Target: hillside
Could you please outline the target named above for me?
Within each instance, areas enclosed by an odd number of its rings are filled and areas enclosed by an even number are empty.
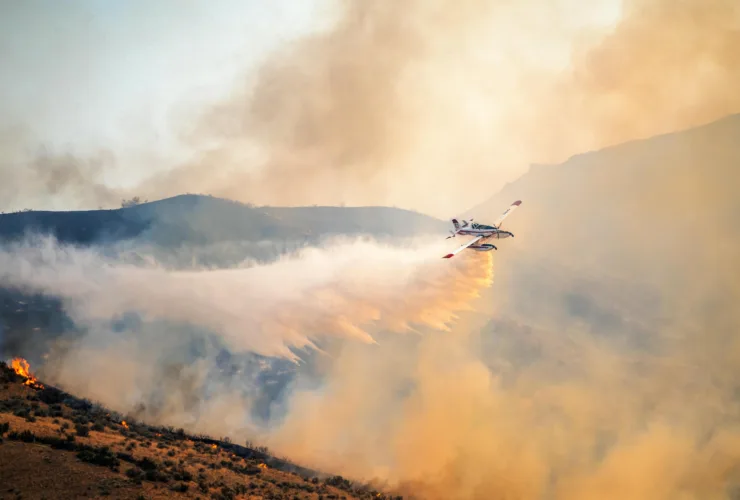
[[[490,498],[492,490],[513,498],[603,498],[607,491],[611,498],[714,498],[737,482],[737,393],[740,319],[736,305],[740,297],[740,116],[732,116],[704,126],[579,155],[559,165],[538,165],[473,212],[478,221],[497,216],[514,199],[524,200],[521,208],[504,224],[517,238],[503,241],[493,256],[495,277],[481,302],[493,319],[467,337],[455,334],[455,341],[438,350],[424,383],[441,384],[443,390],[431,392],[413,376],[401,382],[392,375],[399,364],[416,373],[426,359],[414,349],[432,337],[384,338],[385,351],[367,351],[372,363],[356,368],[353,358],[314,361],[308,356],[302,368],[256,360],[259,370],[238,371],[250,363],[229,363],[230,353],[220,350],[212,357],[225,380],[250,380],[259,390],[250,395],[260,408],[278,408],[298,385],[332,383],[332,367],[341,366],[341,395],[349,395],[348,408],[362,408],[361,418],[345,418],[327,431],[327,441],[346,453],[390,468],[403,461],[393,446],[415,429],[430,429],[415,442],[423,452],[400,456],[412,468],[415,494],[428,483],[429,498]],[[12,322],[2,337],[1,352],[44,360],[41,340],[71,327],[63,319],[64,306],[51,297],[10,297],[2,298]],[[309,225],[320,232],[341,226],[346,231],[380,221],[377,209],[310,208],[294,209],[250,209],[262,210],[275,229],[271,234],[298,238]],[[131,209],[157,213],[158,227],[187,228],[190,221],[203,240],[223,238],[218,232],[209,233],[208,219],[182,218],[187,199],[197,204],[202,198],[179,197],[161,202],[178,208],[169,210],[152,203]],[[181,390],[191,396],[192,381],[179,365],[190,366],[190,358],[163,365],[147,399],[156,402],[165,390]],[[374,423],[385,418],[408,425],[389,426],[379,439],[365,439]],[[17,429],[30,424],[23,415],[5,415]],[[279,422],[279,413],[263,412],[259,421]],[[113,413],[110,436],[122,435]],[[3,445],[24,446],[20,433]],[[449,431],[449,439],[435,439],[432,430]],[[147,229],[137,239],[170,232]],[[140,332],[145,341],[162,324]],[[406,405],[420,396],[429,406]],[[204,461],[194,443],[187,450]],[[153,486],[144,480],[145,495],[153,494]],[[169,241],[199,241],[193,235]],[[178,324],[172,331],[193,334]],[[132,466],[121,457],[120,470]],[[46,467],[40,457],[32,466]]]
[[[703,126],[578,155],[559,165],[537,165],[473,211],[480,220],[489,214],[495,214],[515,199],[523,199],[522,208],[506,224],[517,236],[517,251],[579,268],[639,280],[651,280],[655,283],[682,278],[685,282],[702,278],[693,272],[699,263],[733,261],[740,229],[740,115],[733,115]],[[516,263],[524,257],[507,254]]]
[[[660,376],[675,381],[693,379],[679,390],[703,399],[712,390],[734,402],[736,395],[712,384],[736,379],[736,342],[740,319],[735,305],[740,298],[740,154],[740,115],[732,115],[707,125],[574,156],[560,165],[537,165],[473,211],[481,222],[486,214],[496,214],[512,200],[523,199],[523,205],[504,225],[517,236],[503,244],[496,256],[496,279],[490,293],[499,313],[481,335],[481,349],[492,364],[517,372],[535,367],[552,377],[561,376],[580,364],[574,357],[579,344],[597,340],[617,352],[629,352],[636,359],[648,356],[642,369],[658,371],[675,362],[675,373]],[[695,380],[710,372],[715,379],[700,383]],[[645,374],[636,384],[647,388],[650,378]],[[634,386],[630,400],[639,400],[640,391]],[[645,398],[656,405],[653,394]],[[673,389],[666,389],[665,400]]]
[[[0,362],[0,464],[1,498],[58,498],[105,497],[119,499],[169,498],[264,499],[401,499],[401,496],[388,496],[366,485],[353,484],[339,476],[328,476],[270,456],[268,449],[241,445],[205,436],[192,436],[179,429],[150,426],[50,387],[35,379],[21,363],[15,371],[4,362]]]
[[[254,207],[224,199],[198,195],[181,195],[170,198],[119,209],[63,212],[29,211],[0,215],[0,242],[22,239],[27,233],[52,234],[62,243],[79,244],[108,244],[128,240],[139,240],[165,247],[174,247],[185,244],[202,245],[223,242],[297,239],[310,240],[333,234],[351,235],[402,236],[409,234],[444,231],[446,227],[444,222],[415,212],[387,207]]]

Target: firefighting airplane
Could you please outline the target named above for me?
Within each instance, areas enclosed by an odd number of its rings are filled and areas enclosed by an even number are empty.
[[[455,229],[447,239],[456,237],[456,235],[463,235],[474,236],[474,238],[442,258],[451,258],[461,251],[467,248],[478,251],[490,251],[498,248],[495,245],[487,243],[476,244],[477,242],[491,238],[499,239],[509,237],[514,237],[514,234],[508,231],[501,230],[501,225],[505,218],[515,209],[521,205],[521,201],[516,201],[490,226],[476,223],[468,224],[474,220],[471,217],[470,221],[463,220],[461,225],[457,219],[451,219]]]

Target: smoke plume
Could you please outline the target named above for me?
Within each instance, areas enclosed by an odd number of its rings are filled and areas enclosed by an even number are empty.
[[[260,71],[225,101],[216,104],[188,134],[188,140],[203,144],[198,159],[155,180],[147,187],[155,193],[197,188],[218,195],[260,203],[296,205],[318,203],[391,204],[418,209],[445,218],[471,207],[520,173],[530,161],[556,162],[583,151],[702,124],[740,110],[735,84],[740,66],[735,48],[740,42],[736,28],[740,7],[732,0],[669,2],[657,0],[627,1],[619,17],[616,2],[604,1],[576,8],[569,2],[473,0],[464,2],[340,2],[341,18],[332,29],[290,44],[267,59]]]
[[[17,210],[34,208],[41,205],[47,208],[97,208],[102,206],[108,208],[120,203],[122,190],[107,186],[104,179],[107,172],[116,168],[114,154],[109,151],[99,151],[93,154],[80,156],[67,152],[57,152],[43,147],[33,146],[33,140],[30,131],[15,127],[0,127],[0,196],[3,209]]]
[[[177,132],[192,150],[192,160],[162,173],[161,165],[134,167],[159,172],[125,194],[155,199],[191,191],[262,204],[380,204],[404,206],[445,218],[468,209],[519,175],[531,161],[553,163],[584,151],[701,124],[740,110],[735,84],[738,78],[738,4],[732,0],[688,0],[677,3],[660,0],[601,1],[575,6],[570,0],[509,2],[500,0],[432,1],[413,0],[406,2],[336,2],[337,22],[325,30],[294,40],[267,56],[257,71],[248,73],[227,97],[200,111],[188,109],[186,115],[200,118],[179,120]],[[35,162],[39,175],[27,176],[18,168],[2,168],[2,186],[16,186],[5,200],[42,193],[83,207],[120,201],[121,193],[106,185],[97,161],[62,155],[58,160]],[[29,162],[27,152],[2,153],[7,163]],[[155,152],[136,152],[135,157],[156,158]]]
[[[132,311],[148,319],[188,323],[218,332],[234,351],[296,359],[290,348],[315,347],[314,340],[322,336],[335,336],[372,344],[376,340],[362,327],[375,323],[375,327],[400,332],[412,331],[413,324],[444,329],[455,317],[454,312],[468,307],[468,301],[490,282],[489,260],[464,260],[452,269],[439,263],[442,248],[438,245],[400,249],[368,242],[344,243],[325,249],[306,249],[297,257],[286,258],[272,264],[252,268],[209,271],[169,271],[155,267],[145,268],[113,263],[96,250],[57,246],[47,239],[35,244],[21,245],[0,253],[0,280],[4,285],[36,293],[44,293],[65,299],[74,318],[84,323],[117,317]]]

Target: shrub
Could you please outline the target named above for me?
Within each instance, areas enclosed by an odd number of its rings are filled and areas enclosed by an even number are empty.
[[[189,487],[186,483],[178,483],[170,487],[172,491],[184,493],[188,491]]]
[[[175,480],[180,481],[188,482],[193,480],[193,474],[183,468],[179,468],[172,471],[172,476]]]
[[[153,460],[147,457],[144,457],[144,458],[138,461],[137,464],[143,471],[156,470],[158,467],[158,463]]]
[[[168,475],[158,470],[147,470],[145,473],[145,479],[149,481],[156,482],[160,482],[167,483],[170,479]]]
[[[137,463],[136,459],[131,455],[127,453],[121,452],[117,452],[116,456],[121,460],[131,463]]]
[[[227,486],[223,486],[221,490],[221,494],[216,498],[219,498],[225,500],[233,500],[235,497],[234,491],[230,488]]]
[[[93,464],[112,468],[118,466],[120,463],[119,459],[111,451],[107,446],[106,446],[96,448],[80,450],[77,454],[77,457],[82,461]]]
[[[89,436],[89,429],[86,425],[78,424],[76,426],[76,433],[78,436],[85,437]]]
[[[140,484],[145,477],[145,473],[140,468],[136,467],[132,467],[126,471],[126,475],[136,484]]]
[[[61,391],[55,388],[50,387],[46,387],[37,393],[39,400],[49,405],[57,405],[63,402],[65,398],[65,394]],[[61,407],[53,409],[61,411]]]
[[[40,436],[35,439],[39,442],[50,446],[55,449],[60,449],[70,451],[74,451],[76,448],[75,442],[71,441],[57,437],[52,436],[48,437],[44,436]]]
[[[24,432],[18,433],[14,431],[9,433],[7,437],[10,440],[20,441],[27,442],[35,442],[36,438],[34,433],[30,431],[26,430]]]
[[[14,411],[14,416],[20,417],[23,418],[27,418],[30,416],[29,409],[27,408],[21,408]]]
[[[41,408],[39,408],[34,411],[34,415],[38,417],[47,417],[50,415],[49,414],[48,410]]]
[[[9,431],[10,426],[9,422],[2,422],[4,423],[0,423],[0,436],[1,436]]]

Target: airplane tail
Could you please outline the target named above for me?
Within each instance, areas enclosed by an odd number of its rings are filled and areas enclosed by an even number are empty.
[[[452,222],[455,228],[455,230],[459,230],[460,229],[460,225],[457,219],[452,219]]]

